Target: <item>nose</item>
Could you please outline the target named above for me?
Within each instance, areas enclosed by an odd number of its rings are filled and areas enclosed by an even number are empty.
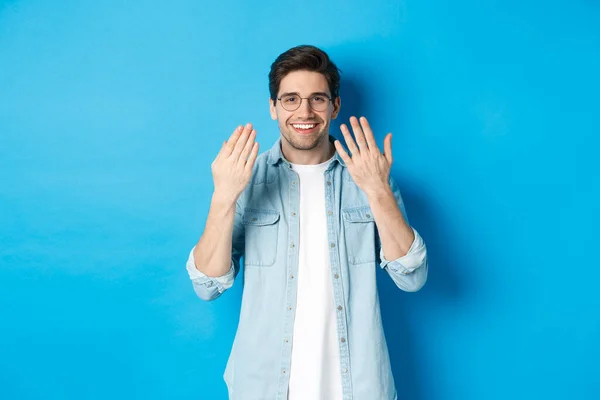
[[[297,111],[297,112],[299,116],[308,117],[313,115],[313,111],[311,107],[308,99],[303,99]]]

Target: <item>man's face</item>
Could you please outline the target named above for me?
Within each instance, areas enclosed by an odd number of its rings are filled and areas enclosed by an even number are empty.
[[[303,98],[298,109],[291,111],[286,110],[279,99],[274,106],[272,99],[270,105],[271,118],[278,121],[279,128],[282,135],[292,147],[298,150],[311,150],[323,143],[328,141],[329,129],[331,120],[336,118],[340,108],[340,98],[338,97],[330,103],[326,97],[327,105],[325,111],[315,111],[309,104],[308,98],[319,94],[323,94],[330,98],[331,95],[326,78],[318,72],[306,71],[294,71],[285,76],[281,81],[277,97],[281,98],[287,94],[295,94]]]

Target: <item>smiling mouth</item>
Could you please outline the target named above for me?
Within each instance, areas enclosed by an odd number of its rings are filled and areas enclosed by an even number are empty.
[[[293,123],[295,124],[291,124],[291,125],[296,132],[303,133],[310,133],[314,131],[317,127],[319,123]]]

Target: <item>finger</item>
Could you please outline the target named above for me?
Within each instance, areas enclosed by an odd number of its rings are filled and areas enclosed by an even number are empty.
[[[379,153],[379,149],[376,143],[373,133],[367,120],[365,117],[361,117],[360,122],[364,135],[370,151],[373,152]]]
[[[352,117],[351,116],[350,121],[356,142],[361,152],[364,151],[368,151],[368,147],[362,130],[356,117]]]
[[[348,128],[345,124],[341,124],[340,128],[344,137],[346,144],[348,148],[352,154],[352,156],[357,155],[360,153],[360,152],[353,139]]]
[[[231,156],[235,161],[239,158],[242,151],[244,147],[245,146],[250,134],[252,131],[252,124],[248,122],[244,128],[237,141],[233,150],[231,154]]]
[[[392,138],[392,133],[389,133],[384,140],[384,155],[386,158],[391,167],[393,159],[392,154],[392,148],[391,144]]]
[[[259,147],[259,143],[255,142],[252,148],[252,152],[251,152],[247,162],[246,163],[245,168],[245,172],[247,173],[251,173],[253,166],[258,155]]]
[[[244,128],[240,125],[235,129],[230,137],[221,151],[223,156],[227,157],[231,154],[238,139],[243,129]]]
[[[343,161],[347,164],[353,163],[351,157],[347,154],[340,141],[335,139],[334,144],[334,145],[336,149]]]
[[[253,148],[255,141],[256,134],[256,130],[252,130],[244,148],[242,151],[239,159],[238,162],[241,162],[246,163],[247,160],[249,155]]]

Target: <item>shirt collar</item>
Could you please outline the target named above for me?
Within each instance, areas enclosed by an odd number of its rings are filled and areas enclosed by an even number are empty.
[[[281,137],[279,137],[271,149],[268,151],[267,162],[269,165],[273,165],[277,164],[281,160],[286,161],[282,153],[281,148]],[[347,167],[345,163],[339,154],[336,149],[334,156],[334,161],[338,161],[343,167]],[[333,136],[329,135],[329,140],[332,144],[336,140]]]

